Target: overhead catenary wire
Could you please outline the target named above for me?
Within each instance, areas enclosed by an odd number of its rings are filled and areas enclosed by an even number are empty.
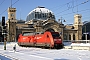
[[[71,8],[61,11],[63,12],[58,12],[61,13],[63,13],[65,11],[69,10],[69,9],[72,9],[72,7],[69,7]],[[73,7],[74,8],[80,5],[84,4],[85,3],[80,3],[80,4],[73,6]],[[87,2],[88,2],[88,1],[87,0]],[[58,13],[57,13],[57,14],[58,14]]]
[[[81,4],[82,5],[90,1],[90,0],[86,0],[78,4],[78,2],[77,4],[78,0],[76,1],[77,0],[73,0],[60,6],[55,8],[56,10],[54,11],[57,12],[57,10],[59,10],[63,7],[67,5],[67,9],[62,11],[63,12],[56,13],[55,13],[56,17],[60,16],[69,15],[75,13],[77,13],[85,11],[89,11],[89,9],[82,10],[78,11],[80,10],[78,9],[74,12],[74,8],[78,8]],[[71,10],[72,8],[72,12],[70,13],[68,13],[60,15],[60,13],[62,13],[66,11],[67,11]],[[75,5],[76,2],[77,5]],[[54,9],[54,8],[53,7],[53,9]],[[58,8],[59,9],[57,9],[57,8]]]
[[[67,13],[59,16],[69,15],[75,13],[77,13],[77,11],[75,12],[71,13],[73,12],[69,13]],[[89,11],[90,11],[90,9],[86,9],[82,10],[78,11],[78,12]]]
[[[7,11],[7,7],[3,12],[0,13],[0,15],[1,15]],[[12,6],[18,2],[20,0],[18,0],[14,2],[11,6]]]
[[[0,14],[1,15],[7,11],[7,9],[6,9],[1,13]]]
[[[0,7],[4,2],[5,0],[4,0],[0,3]]]
[[[83,2],[72,7],[68,7],[70,8],[62,11],[55,14],[56,16],[60,16],[60,14],[58,13],[62,13],[71,9],[81,5],[86,3],[90,1],[90,0]],[[75,13],[74,11],[73,13]]]
[[[12,4],[12,6],[18,2],[20,0],[18,0],[16,1]]]
[[[59,5],[55,7],[51,8],[52,9],[55,11],[56,11],[62,8],[62,7],[68,5],[66,6],[70,7],[69,4],[73,2],[71,1],[68,2],[64,4],[60,5]],[[73,1],[74,3],[74,0]]]
[[[72,13],[76,13],[77,12],[73,12],[73,8],[75,8],[74,4],[75,0],[73,0],[60,6],[59,4],[60,7],[57,7],[58,9],[55,8],[56,10],[54,11],[56,11],[60,8],[66,6],[67,5],[68,10],[72,9]],[[84,4],[88,2],[90,0],[85,0],[87,1],[80,3],[83,4]],[[8,10],[6,8],[0,15],[1,15]],[[20,0],[18,0],[11,5],[13,5],[19,1]],[[61,16],[59,14],[61,13],[58,14],[57,12],[56,16]],[[72,3],[72,6],[69,5]],[[63,12],[64,11],[61,12],[62,14]],[[65,11],[67,11],[66,9]],[[77,8],[77,5],[76,6]],[[78,10],[78,12],[79,12],[79,11]],[[63,15],[64,15],[65,14],[63,14]],[[67,15],[68,15],[68,14],[67,13]],[[54,9],[54,8],[53,8],[53,9]]]
[[[79,12],[86,13],[88,11],[90,11],[90,9],[86,9],[78,11],[80,14],[82,14]],[[73,14],[72,12],[71,13],[67,13],[60,16],[63,16]],[[88,16],[90,15],[86,15],[83,17]],[[76,12],[73,13],[77,13],[77,10]]]

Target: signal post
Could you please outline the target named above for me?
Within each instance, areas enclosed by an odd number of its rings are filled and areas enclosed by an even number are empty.
[[[2,35],[4,36],[3,40],[4,38],[4,50],[6,50],[6,34],[7,36],[6,30],[5,19],[4,15],[2,18]]]

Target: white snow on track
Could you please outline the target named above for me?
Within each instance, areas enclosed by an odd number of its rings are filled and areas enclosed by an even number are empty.
[[[6,50],[3,49],[4,44],[3,46],[3,44],[0,44],[0,56],[1,54],[0,58],[7,58],[7,60],[9,59],[12,60],[90,60],[90,51],[86,50],[79,50],[65,49],[57,49],[59,50],[55,49],[44,49],[32,47],[26,47],[28,48],[24,47],[21,47],[17,45],[17,43],[7,43],[6,48]],[[13,49],[13,46],[16,44],[16,50],[14,53]],[[4,56],[6,57],[1,57]]]

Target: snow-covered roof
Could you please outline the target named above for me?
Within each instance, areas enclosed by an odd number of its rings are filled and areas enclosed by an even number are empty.
[[[54,13],[50,10],[44,7],[41,7],[39,6],[37,7],[28,14],[28,15],[32,13],[33,12],[38,12],[47,13],[51,12],[52,14]]]

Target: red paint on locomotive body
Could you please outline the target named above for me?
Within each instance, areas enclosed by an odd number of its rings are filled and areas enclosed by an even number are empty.
[[[40,46],[53,48],[58,47],[59,48],[60,46],[60,49],[62,45],[63,46],[61,37],[60,36],[58,32],[50,32],[48,31],[43,34],[35,34],[29,35],[29,32],[27,36],[27,33],[26,35],[24,34],[20,34],[18,40],[18,44],[24,46]]]

